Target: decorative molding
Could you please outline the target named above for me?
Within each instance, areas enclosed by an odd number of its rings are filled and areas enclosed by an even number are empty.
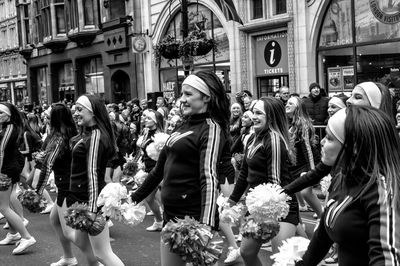
[[[26,48],[21,48],[19,51],[19,52],[26,60],[30,58],[32,54],[33,50],[33,48],[31,47],[24,47]]]
[[[54,38],[50,37],[50,38],[44,40],[43,43],[44,46],[49,49],[54,53],[61,53],[66,47],[68,43],[68,39],[67,37],[63,37],[59,38],[60,37]]]
[[[86,47],[91,45],[93,41],[96,37],[99,32],[98,28],[93,30],[88,30],[80,31],[72,33],[68,33],[68,35],[67,35],[69,40],[76,43],[78,47]]]

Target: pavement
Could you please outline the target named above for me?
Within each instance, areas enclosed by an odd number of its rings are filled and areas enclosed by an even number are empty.
[[[130,227],[118,222],[114,222],[114,226],[110,228],[110,235],[114,239],[111,243],[114,252],[122,259],[126,266],[154,266],[161,265],[159,248],[160,234],[157,232],[148,232],[144,229],[153,223],[153,216],[146,216],[144,222],[134,227]],[[29,220],[28,231],[36,238],[37,242],[34,246],[30,247],[25,254],[16,256],[10,254],[15,246],[0,246],[0,266],[44,266],[56,261],[61,257],[61,248],[56,236],[49,222],[48,215],[28,213],[25,209],[25,217]],[[317,220],[313,218],[311,212],[302,212],[301,217],[306,226],[306,233],[311,236]],[[261,249],[259,256],[264,266],[273,265],[269,257],[271,253],[270,246]],[[73,247],[73,251],[79,262],[79,265],[86,265],[84,257],[77,247]],[[7,230],[2,229],[6,219],[0,220],[0,240],[6,236]],[[227,246],[225,245],[224,251],[217,265],[220,266],[226,265],[222,262],[226,259]],[[243,261],[239,260],[234,266],[240,266],[244,265]],[[335,266],[337,264],[328,264]]]

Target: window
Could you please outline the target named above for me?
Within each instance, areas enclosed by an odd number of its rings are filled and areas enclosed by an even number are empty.
[[[277,15],[286,13],[287,12],[286,3],[288,1],[284,0],[273,0],[273,15]]]
[[[251,3],[251,19],[255,19],[262,18],[263,16],[263,0],[252,0]]]
[[[98,57],[90,59],[83,63],[83,68],[85,80],[85,93],[94,94],[96,94],[102,96],[104,95],[104,85],[103,66],[102,59],[101,57]]]
[[[32,33],[33,41],[35,44],[39,43],[43,41],[43,28],[41,22],[42,22],[42,18],[40,10],[40,2],[37,0],[33,3],[34,9],[33,7],[34,16],[33,31]]]
[[[64,1],[56,0],[55,0],[54,7],[55,11],[55,15],[56,27],[57,34],[62,34],[66,33],[65,17],[64,10]]]
[[[51,19],[50,4],[50,0],[43,0],[42,3],[41,11],[42,13],[42,19],[43,33],[45,37],[51,36]]]
[[[83,1],[84,7],[83,6],[84,12],[84,19],[85,25],[94,25],[95,23],[94,16],[94,9],[95,11],[93,4],[93,0],[85,0]]]
[[[23,18],[24,32],[26,40],[26,44],[30,44],[31,42],[31,37],[29,27],[29,5],[24,5],[23,8]]]
[[[16,38],[15,27],[10,27],[9,30],[9,36],[8,40],[9,44],[9,47],[12,48],[19,45],[16,44],[15,36]]]
[[[1,2],[0,5],[0,20],[3,20],[5,17],[5,6],[4,2]]]
[[[125,17],[126,12],[125,9],[125,1],[116,0],[112,0],[109,7],[110,11],[110,19],[112,20],[121,17]]]
[[[77,0],[68,0],[66,5],[67,23],[67,27],[68,31],[74,29],[78,28],[79,24],[79,20],[78,9]]]

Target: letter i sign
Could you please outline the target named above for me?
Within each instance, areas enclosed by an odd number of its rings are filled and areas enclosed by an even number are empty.
[[[271,41],[266,44],[264,52],[264,57],[265,61],[269,67],[274,67],[278,65],[281,59],[282,53],[281,48],[278,42],[274,40]]]

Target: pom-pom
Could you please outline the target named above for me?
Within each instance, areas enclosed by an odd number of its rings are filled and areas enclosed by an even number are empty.
[[[138,170],[138,164],[136,159],[135,159],[132,154],[124,156],[124,157],[126,161],[123,166],[123,174],[127,176],[133,176]]]
[[[12,184],[12,179],[5,174],[0,173],[0,191],[7,191],[10,187]]]
[[[330,186],[332,177],[331,176],[330,174],[326,176],[320,181],[321,189],[321,191],[325,196],[328,192],[328,190]]]
[[[44,198],[41,195],[37,194],[35,190],[31,189],[29,189],[22,191],[18,196],[18,198],[23,206],[31,212],[36,213],[40,212],[44,210],[46,206],[46,202]]]
[[[139,170],[135,175],[133,179],[134,179],[135,183],[139,186],[142,184],[147,177],[148,175],[148,173],[142,170]]]
[[[121,214],[122,222],[130,226],[134,226],[140,224],[144,219],[146,215],[146,208],[141,204],[136,204],[138,205],[128,202],[126,202],[121,205]]]
[[[162,231],[161,236],[163,243],[169,246],[171,252],[178,254],[185,262],[190,262],[194,266],[200,265],[203,266],[214,265],[218,260],[222,252],[222,247],[219,242],[215,241],[218,236],[218,233],[213,234],[208,226],[186,216],[184,219],[176,219],[176,222],[171,221],[166,224]]]
[[[280,266],[295,265],[296,261],[301,259],[307,249],[310,242],[311,241],[303,237],[291,237],[291,238],[284,240],[282,244],[279,248],[279,252],[271,256],[271,258],[275,260],[275,262],[272,266]]]
[[[260,241],[264,243],[269,241],[278,234],[280,227],[279,223],[277,220],[271,219],[266,220],[262,222],[257,222],[251,217],[246,217],[246,219],[241,228],[240,231],[243,236],[243,237],[252,238]]]
[[[289,204],[286,202],[292,198],[282,192],[281,193],[282,189],[279,185],[267,183],[269,184],[261,184],[254,188],[250,189],[245,201],[249,212],[254,220],[261,223],[267,219],[272,219],[278,221],[283,218],[287,216],[289,212]]]
[[[153,138],[153,142],[149,144],[146,148],[146,152],[149,157],[153,160],[157,161],[160,154],[160,153],[169,137],[169,135],[165,133],[156,133]]]
[[[220,216],[220,222],[225,223],[230,225],[237,224],[238,224],[242,216],[243,218],[245,214],[247,211],[247,207],[240,203],[236,205],[231,207],[226,207],[221,211]]]
[[[128,198],[127,188],[119,183],[108,183],[102,190],[98,197],[97,202],[97,206],[101,207],[102,215],[108,217],[113,218],[119,220],[121,214],[120,212],[122,201]]]
[[[75,203],[65,211],[64,218],[66,220],[66,224],[72,228],[86,232],[94,236],[100,234],[104,228],[106,223],[106,219],[103,215],[90,212],[86,204],[79,203]]]

